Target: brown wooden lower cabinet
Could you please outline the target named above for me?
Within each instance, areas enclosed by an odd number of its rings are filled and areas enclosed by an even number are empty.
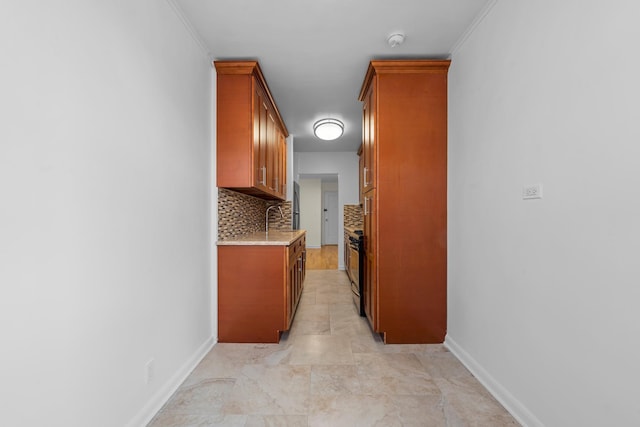
[[[255,343],[275,343],[279,342],[281,332],[290,329],[302,291],[306,268],[305,236],[301,236],[289,246],[279,245],[240,245],[218,246],[218,342]]]
[[[375,227],[376,223],[376,190],[371,190],[363,196],[364,205],[363,203],[364,235],[363,241],[364,259],[364,281],[363,288],[365,313],[373,329],[378,332],[378,299],[376,259],[377,239],[377,235]]]

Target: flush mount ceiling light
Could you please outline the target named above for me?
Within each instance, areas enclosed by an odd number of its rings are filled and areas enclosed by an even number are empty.
[[[405,35],[402,33],[393,33],[387,38],[387,42],[391,48],[394,48],[403,43],[405,39]]]
[[[334,140],[342,136],[344,130],[344,126],[343,122],[337,119],[327,118],[316,121],[313,126],[314,133],[317,138],[328,141]]]

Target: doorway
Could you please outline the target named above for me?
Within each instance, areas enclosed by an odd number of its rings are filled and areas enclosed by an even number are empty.
[[[338,191],[325,191],[323,194],[323,217],[324,221],[323,226],[323,245],[338,245]]]
[[[338,174],[300,174],[298,181],[300,185],[300,228],[307,230],[307,269],[338,269],[339,213]]]

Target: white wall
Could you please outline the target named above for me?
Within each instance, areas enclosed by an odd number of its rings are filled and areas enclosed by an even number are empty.
[[[638,188],[640,181],[640,128],[638,124],[638,100],[640,96],[640,57],[638,53],[640,3],[628,1],[599,2],[567,1],[525,2],[499,0],[469,38],[454,52],[449,78],[450,97],[449,140],[449,322],[447,343],[527,425],[564,426],[640,425],[638,394],[640,347],[640,261],[640,202]],[[522,185],[542,183],[544,199],[525,201],[521,198]]]
[[[1,399],[0,426],[107,426],[140,425],[212,343],[210,263],[210,164],[211,70],[206,55],[194,41],[167,2],[148,0],[125,2],[75,0],[63,2],[4,2],[0,19],[0,116],[0,335],[3,341],[0,356]],[[155,361],[155,377],[149,386],[144,382],[144,366],[152,357]]]
[[[295,144],[293,135],[289,135],[286,139],[286,180],[287,184],[286,189],[286,201],[293,201],[293,183],[295,179],[294,170],[294,144]]]
[[[300,191],[300,228],[306,230],[306,246],[310,248],[321,248],[322,231],[321,227],[322,221],[322,183],[320,179],[299,179]]]
[[[346,204],[359,204],[359,184],[358,177],[359,169],[358,157],[355,152],[295,152],[294,175],[297,177],[302,174],[337,174],[339,187],[338,234],[339,241],[338,246],[339,255],[338,257],[339,269],[344,269],[344,246],[342,241],[344,236],[344,211],[343,206]]]

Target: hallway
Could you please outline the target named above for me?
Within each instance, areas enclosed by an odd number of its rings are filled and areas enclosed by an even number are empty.
[[[320,248],[307,248],[307,270],[336,270],[338,267],[338,245],[324,245]]]
[[[519,425],[510,415],[442,345],[384,345],[379,337],[372,333],[365,318],[358,317],[351,299],[346,272],[335,270],[312,270],[307,272],[304,291],[291,330],[283,335],[280,344],[217,344],[203,360],[148,426],[153,427],[199,426],[319,426],[335,427],[370,426],[515,426]]]

